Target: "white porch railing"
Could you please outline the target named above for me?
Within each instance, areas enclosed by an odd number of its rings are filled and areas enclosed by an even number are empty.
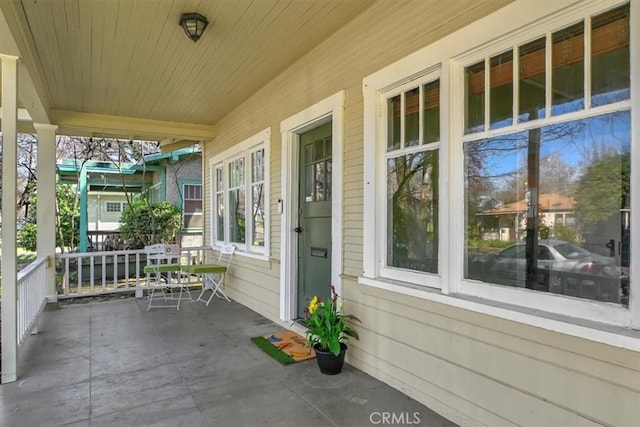
[[[19,272],[17,278],[17,332],[18,346],[22,345],[27,336],[32,330],[40,313],[46,304],[45,286],[46,280],[45,272],[48,261],[48,257],[40,257]]]
[[[147,287],[147,277],[143,271],[146,261],[144,249],[131,250],[58,254],[56,258],[58,291],[58,298],[72,298],[84,296],[95,296],[116,293],[136,291],[141,291]],[[199,264],[204,262],[206,247],[182,247],[181,264]],[[200,278],[190,276],[185,278],[190,285],[201,284]]]

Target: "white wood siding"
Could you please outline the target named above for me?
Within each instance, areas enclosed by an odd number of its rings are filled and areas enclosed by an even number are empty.
[[[363,111],[362,78],[415,51],[508,3],[504,1],[416,1],[377,3],[285,71],[217,124],[219,136],[205,147],[205,159],[215,155],[267,127],[272,129],[270,164],[271,261],[265,262],[236,256],[227,286],[229,296],[278,322],[279,287],[280,219],[276,209],[281,187],[281,145],[279,129],[282,120],[341,90],[346,90],[344,144],[343,290],[346,310],[361,318],[361,341],[353,341],[348,356],[349,363],[392,385],[456,422],[465,425],[531,425],[535,426],[586,425],[636,425],[640,419],[640,357],[638,353],[477,313],[358,284],[356,278],[362,274],[363,200]],[[210,206],[210,169],[205,167],[206,207]],[[207,210],[205,239],[210,243],[211,211]]]

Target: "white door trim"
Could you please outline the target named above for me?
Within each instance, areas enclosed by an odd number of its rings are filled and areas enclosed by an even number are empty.
[[[331,281],[337,292],[341,295],[342,250],[343,158],[344,124],[344,106],[345,92],[341,91],[282,121],[280,128],[282,139],[282,181],[281,202],[282,206],[280,266],[280,320],[289,321],[297,318],[297,285],[298,255],[297,234],[292,230],[297,226],[299,191],[298,187],[299,135],[320,125],[332,121],[332,212]]]

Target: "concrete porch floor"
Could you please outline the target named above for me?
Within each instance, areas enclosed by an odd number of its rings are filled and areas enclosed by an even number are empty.
[[[336,376],[321,375],[314,360],[282,366],[250,342],[251,337],[283,329],[244,306],[215,298],[208,307],[201,303],[182,302],[180,309],[153,309],[147,313],[145,300],[129,298],[111,301],[69,304],[45,311],[39,321],[39,334],[30,336],[21,351],[19,380],[0,386],[0,425],[5,426],[152,426],[357,426],[382,425],[382,414],[386,412],[404,418],[404,424],[428,426],[449,426],[453,425],[424,406],[379,381],[348,365]]]

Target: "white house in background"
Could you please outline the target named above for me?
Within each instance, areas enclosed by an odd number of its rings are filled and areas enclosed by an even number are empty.
[[[80,251],[124,249],[124,244],[119,236],[120,217],[127,205],[144,193],[148,194],[149,200],[153,202],[167,201],[180,207],[183,215],[183,226],[179,236],[179,241],[182,246],[196,247],[203,245],[202,172],[202,157],[199,147],[188,147],[171,152],[147,155],[141,163],[137,164],[90,161],[83,164],[79,170],[72,159],[60,163],[57,168],[61,183],[78,184],[80,188]]]

